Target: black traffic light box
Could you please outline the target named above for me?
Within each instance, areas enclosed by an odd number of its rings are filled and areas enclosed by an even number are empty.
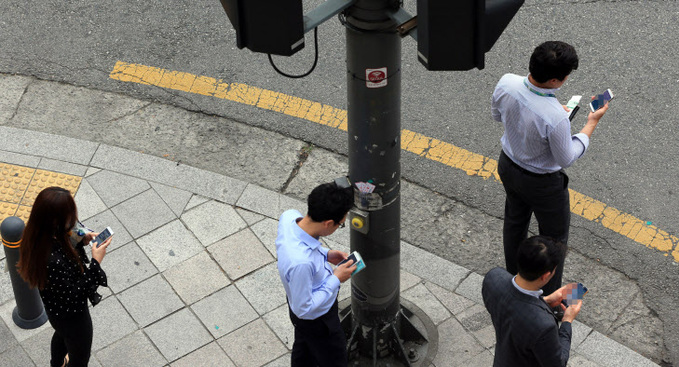
[[[304,29],[302,0],[220,0],[237,34],[237,46],[241,49],[245,47],[254,52],[258,52],[286,56],[290,56],[304,47]]]
[[[485,52],[489,51],[522,5],[525,0],[417,0],[418,20],[418,59],[429,70],[469,70],[475,68],[484,69]]]

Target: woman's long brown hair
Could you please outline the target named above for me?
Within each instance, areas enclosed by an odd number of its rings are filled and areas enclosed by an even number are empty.
[[[80,266],[80,271],[84,270],[80,259],[70,242],[68,233],[72,228],[77,220],[77,210],[76,205],[69,191],[59,187],[48,187],[40,192],[36,198],[23,234],[20,249],[20,256],[17,266],[18,271],[22,278],[32,287],[45,288],[47,281],[47,265],[53,245],[60,245],[68,256]]]

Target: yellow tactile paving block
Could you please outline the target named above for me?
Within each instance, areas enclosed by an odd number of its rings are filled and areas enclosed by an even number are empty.
[[[58,186],[66,189],[70,191],[72,195],[75,195],[82,179],[81,177],[44,170],[2,163],[0,163],[0,222],[10,216],[16,216],[27,222],[33,203],[39,192],[48,187],[53,186]]]
[[[10,203],[4,202],[0,202],[0,222],[6,218],[10,216],[14,216],[17,210],[18,206],[17,204]]]
[[[47,187],[56,186],[64,188],[70,191],[73,196],[78,188],[81,181],[80,177],[43,170],[36,170],[34,175],[27,188],[23,198],[19,204],[32,206],[35,199],[40,192]]]
[[[0,164],[0,201],[19,204],[29,183],[35,172],[35,169],[19,166],[4,164]]]
[[[32,207],[29,206],[19,205],[14,216],[18,217],[24,221],[26,223],[28,220]]]

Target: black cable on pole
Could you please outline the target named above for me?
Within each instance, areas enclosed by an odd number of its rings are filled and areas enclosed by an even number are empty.
[[[317,26],[314,30],[314,37],[315,57],[314,62],[310,70],[303,74],[299,75],[294,75],[288,74],[278,69],[274,63],[273,59],[271,54],[268,54],[268,58],[273,69],[278,73],[286,77],[291,78],[300,78],[308,76],[315,68],[317,64],[318,60],[318,45]]]

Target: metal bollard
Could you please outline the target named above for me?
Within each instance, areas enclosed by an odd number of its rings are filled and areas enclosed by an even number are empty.
[[[20,255],[20,248],[23,231],[25,226],[23,220],[15,216],[11,216],[2,221],[0,225],[0,232],[7,262],[7,268],[9,272],[16,303],[16,306],[13,311],[12,318],[15,324],[22,329],[34,329],[39,327],[46,323],[48,319],[41,299],[37,288],[31,289],[18,273],[16,266]]]

